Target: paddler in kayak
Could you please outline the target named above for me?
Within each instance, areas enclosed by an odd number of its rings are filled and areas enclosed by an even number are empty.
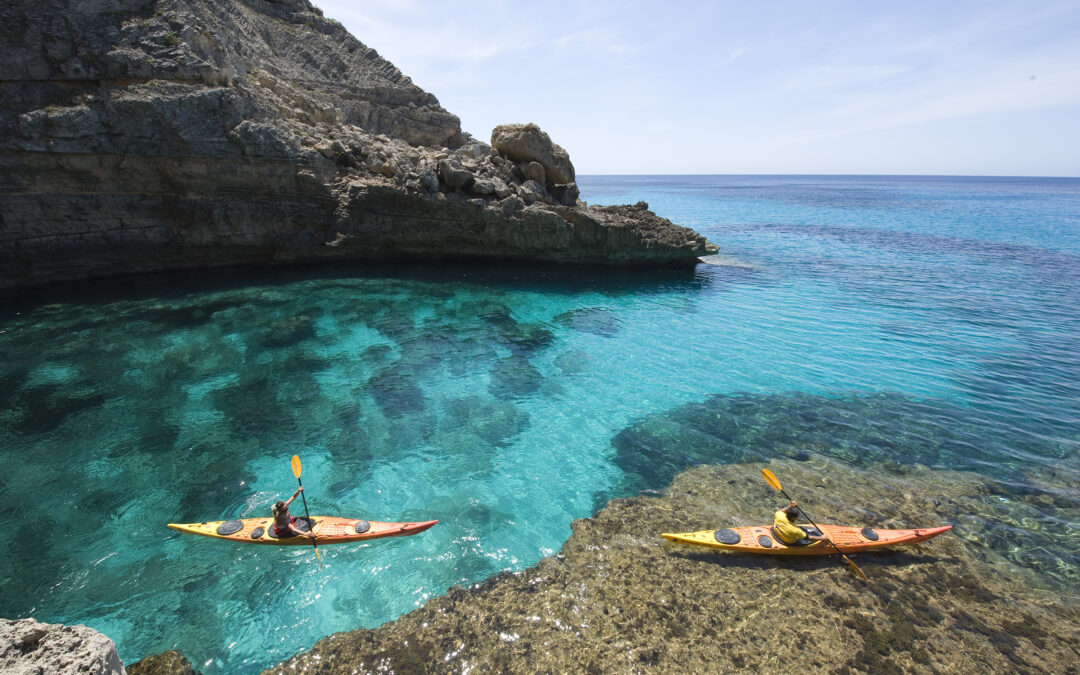
[[[314,532],[306,532],[298,528],[295,524],[296,518],[290,515],[288,507],[304,489],[301,485],[287,501],[279,500],[274,504],[272,508],[274,519],[274,534],[278,537],[305,536],[312,538],[316,537]]]
[[[811,535],[794,523],[800,514],[796,501],[790,501],[788,506],[775,512],[773,534],[779,541],[789,546],[805,546],[817,541],[826,541],[827,537],[819,535]]]

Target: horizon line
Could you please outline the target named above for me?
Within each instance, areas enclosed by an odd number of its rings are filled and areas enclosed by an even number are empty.
[[[1056,179],[1075,180],[1080,179],[1080,175],[1004,174],[889,174],[867,173],[823,173],[819,174],[805,173],[579,173],[578,177],[597,176],[640,177],[678,177],[701,176],[756,177],[859,177],[900,178],[998,178],[1021,179]]]

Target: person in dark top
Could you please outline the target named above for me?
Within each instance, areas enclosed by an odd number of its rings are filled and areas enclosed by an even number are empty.
[[[274,520],[273,529],[273,533],[278,537],[305,536],[314,538],[314,532],[306,532],[300,529],[295,525],[296,517],[291,516],[288,509],[289,506],[304,489],[301,485],[287,501],[279,500],[274,504],[272,508]]]

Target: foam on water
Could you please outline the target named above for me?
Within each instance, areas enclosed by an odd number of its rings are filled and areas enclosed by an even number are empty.
[[[801,442],[840,446],[835,458],[954,463],[1007,481],[1018,471],[1076,454],[1080,410],[1080,181],[722,177],[584,178],[584,198],[599,203],[646,200],[662,215],[700,230],[747,267],[704,265],[687,273],[487,267],[331,269],[205,274],[139,283],[98,283],[10,299],[0,316],[0,457],[5,463],[3,516],[9,523],[8,553],[0,562],[5,589],[0,616],[89,624],[116,639],[124,661],[177,647],[203,672],[249,672],[268,666],[336,631],[381,625],[456,584],[471,585],[503,570],[519,570],[560,549],[574,519],[587,516],[611,497],[664,486],[637,479],[652,447],[674,470],[718,438],[703,431],[700,417],[685,425],[680,406],[708,401],[740,424],[739,441],[752,456],[770,456],[781,423],[786,453]],[[324,548],[321,572],[308,548],[241,546],[173,533],[164,523],[258,516],[295,487],[288,457],[300,454],[311,513],[389,520],[440,519],[440,525],[416,537]],[[912,447],[912,438],[970,415],[971,423],[929,450]],[[861,429],[853,446],[821,416]],[[873,442],[877,427],[908,439],[903,447]],[[887,404],[905,411],[890,428]],[[630,433],[637,445],[612,444]],[[698,461],[723,461],[707,451]]]

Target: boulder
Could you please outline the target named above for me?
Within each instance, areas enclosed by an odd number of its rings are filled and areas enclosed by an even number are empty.
[[[535,202],[547,202],[549,199],[547,192],[541,184],[534,180],[527,180],[518,187],[517,192],[518,196],[527,204],[531,204]]]
[[[506,182],[498,177],[492,179],[494,191],[498,199],[503,199],[514,193],[510,186],[508,186]]]
[[[553,186],[550,192],[554,200],[559,204],[566,206],[575,206],[579,197],[579,189],[576,183],[570,183],[568,184],[557,184]]]
[[[419,183],[422,189],[430,194],[438,193],[439,184],[439,180],[435,170],[428,168],[420,173],[419,179]]]
[[[502,199],[499,203],[499,209],[503,216],[510,217],[519,213],[525,208],[525,203],[522,198],[514,194]]]
[[[518,168],[525,180],[533,180],[542,185],[546,185],[546,173],[544,167],[539,162],[533,161],[521,163]]]
[[[451,159],[440,160],[438,164],[438,172],[444,183],[450,188],[455,189],[464,190],[471,186],[475,178],[472,172],[465,168],[459,163]]]
[[[546,173],[547,180],[553,183],[568,183],[575,182],[575,171],[568,154],[563,148],[552,142],[549,136],[536,125],[531,124],[513,124],[499,125],[492,131],[491,146],[506,157],[516,162],[526,162],[535,161],[542,165]]]
[[[492,148],[483,142],[474,140],[465,144],[458,149],[458,154],[465,158],[480,160],[490,155]]]
[[[12,620],[0,619],[0,672],[16,675],[36,675],[43,673],[58,675],[92,673],[106,675],[125,675],[126,671],[112,640],[92,629],[81,625],[72,626],[41,623],[33,619]]]
[[[472,191],[477,194],[484,195],[495,194],[495,186],[493,180],[488,178],[476,178],[472,185]]]

